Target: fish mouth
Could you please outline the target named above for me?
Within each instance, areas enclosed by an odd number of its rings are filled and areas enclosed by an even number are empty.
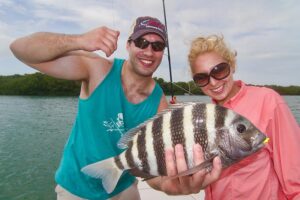
[[[263,147],[267,143],[268,139],[265,134],[261,133],[258,133],[256,138],[255,136],[255,139],[252,143],[252,145],[253,149],[257,149],[257,150]]]
[[[265,144],[269,142],[270,138],[266,137],[266,139],[262,142]]]

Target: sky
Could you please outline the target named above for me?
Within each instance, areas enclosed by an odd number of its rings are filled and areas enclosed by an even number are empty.
[[[250,84],[267,85],[273,84],[285,86],[294,85],[300,86],[300,2],[296,0],[254,0],[250,1],[234,0],[218,0],[212,1],[206,0],[165,0],[166,13],[173,81],[191,81],[191,76],[187,57],[191,41],[195,38],[212,34],[223,35],[230,48],[237,51],[237,69],[235,73],[235,79],[240,79]],[[0,0],[0,75],[26,74],[36,72],[15,58],[8,47],[14,39],[39,31],[44,31],[71,34],[82,34],[102,25],[120,31],[117,51],[110,57],[127,58],[128,54],[125,47],[131,25],[134,19],[140,16],[153,16],[164,22],[163,0],[43,0]],[[170,82],[167,49],[161,65],[154,75],[163,79]],[[105,56],[100,50],[98,55]]]

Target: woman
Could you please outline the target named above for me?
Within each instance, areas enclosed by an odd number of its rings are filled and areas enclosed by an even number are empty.
[[[300,150],[300,131],[299,126],[284,100],[281,96],[271,89],[246,85],[242,80],[234,80],[233,74],[236,68],[236,52],[229,49],[221,37],[214,35],[206,37],[198,37],[192,43],[188,57],[194,81],[201,89],[204,93],[210,97],[214,103],[227,107],[246,117],[271,139],[264,149],[240,162],[224,170],[223,171],[219,180],[205,189],[206,200],[215,199],[229,199],[233,200],[238,199],[249,199],[253,200],[264,199],[300,199],[300,157],[298,153]]]

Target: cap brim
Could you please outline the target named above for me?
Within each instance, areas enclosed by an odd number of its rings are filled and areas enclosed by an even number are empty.
[[[166,39],[162,33],[158,31],[152,30],[140,30],[138,31],[137,31],[130,36],[130,38],[134,40],[144,35],[152,33],[155,34],[159,35],[164,41],[166,44]]]

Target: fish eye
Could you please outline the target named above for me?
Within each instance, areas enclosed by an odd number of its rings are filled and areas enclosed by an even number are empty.
[[[240,133],[242,133],[246,131],[246,126],[243,124],[239,124],[236,126],[236,130]]]

